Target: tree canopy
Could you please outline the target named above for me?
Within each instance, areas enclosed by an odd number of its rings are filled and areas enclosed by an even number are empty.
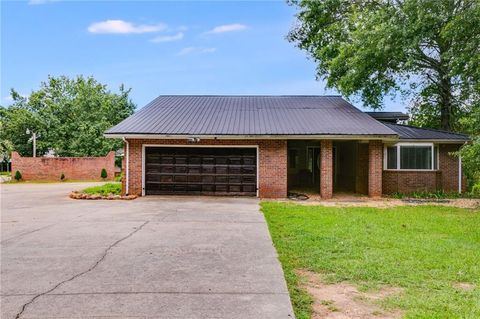
[[[333,87],[346,96],[359,96],[366,106],[376,109],[382,108],[385,96],[399,94],[411,101],[411,113],[418,124],[449,130],[464,130],[460,119],[480,102],[480,0],[362,0],[358,1],[344,0],[289,0],[290,4],[298,7],[298,22],[287,37],[305,51],[317,62],[317,77],[324,79],[329,87]]]
[[[91,77],[78,76],[72,79],[64,76],[56,77],[50,76],[46,82],[42,82],[39,90],[32,92],[29,97],[21,97],[13,88],[11,94],[13,101],[12,106],[0,108],[0,140],[7,141],[10,148],[25,156],[32,156],[32,146],[29,140],[31,136],[26,133],[27,129],[37,133],[37,155],[42,155],[52,149],[57,156],[104,156],[108,151],[118,149],[122,146],[122,141],[103,138],[103,134],[107,129],[123,120],[134,112],[135,106],[129,98],[130,89],[125,89],[123,85],[119,87],[119,93],[113,93],[107,89],[106,85],[101,84]]]

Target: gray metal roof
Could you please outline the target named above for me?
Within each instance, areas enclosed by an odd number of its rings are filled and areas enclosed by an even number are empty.
[[[356,108],[339,96],[201,96],[160,96],[131,116],[107,131],[105,135],[124,135],[143,134],[166,135],[318,135],[388,135],[396,138],[396,133],[382,123]]]
[[[433,129],[421,128],[405,125],[396,124],[390,123],[383,123],[388,127],[394,131],[399,135],[400,139],[417,140],[447,140],[463,142],[465,141],[469,141],[468,135],[438,130]]]
[[[384,111],[379,112],[375,111],[376,112],[364,112],[367,114],[378,120],[390,121],[395,120],[408,120],[409,118],[408,114],[407,114],[400,112],[382,112]]]

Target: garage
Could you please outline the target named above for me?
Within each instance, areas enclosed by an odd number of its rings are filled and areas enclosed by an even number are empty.
[[[145,153],[144,186],[146,195],[224,195],[257,196],[257,149],[253,147],[170,147],[145,146]]]

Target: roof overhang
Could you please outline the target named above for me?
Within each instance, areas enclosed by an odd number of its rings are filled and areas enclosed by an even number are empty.
[[[445,139],[398,139],[398,142],[420,143],[432,143],[451,144],[464,144],[469,142],[471,140],[465,140]]]
[[[107,133],[103,135],[107,138],[143,139],[181,139],[198,138],[203,139],[242,140],[246,139],[253,140],[257,139],[288,140],[310,139],[327,140],[371,140],[394,141],[398,141],[399,139],[397,135],[326,135],[325,134],[321,135],[198,135],[194,134],[188,135],[180,135],[150,134],[130,134],[132,133],[124,134],[120,133],[110,134]]]

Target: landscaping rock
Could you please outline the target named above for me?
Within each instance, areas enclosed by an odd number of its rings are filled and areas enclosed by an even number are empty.
[[[139,196],[135,195],[130,195],[124,196],[111,194],[104,196],[97,194],[91,194],[81,193],[77,191],[72,191],[69,195],[70,198],[75,199],[96,200],[132,200],[137,198]]]

